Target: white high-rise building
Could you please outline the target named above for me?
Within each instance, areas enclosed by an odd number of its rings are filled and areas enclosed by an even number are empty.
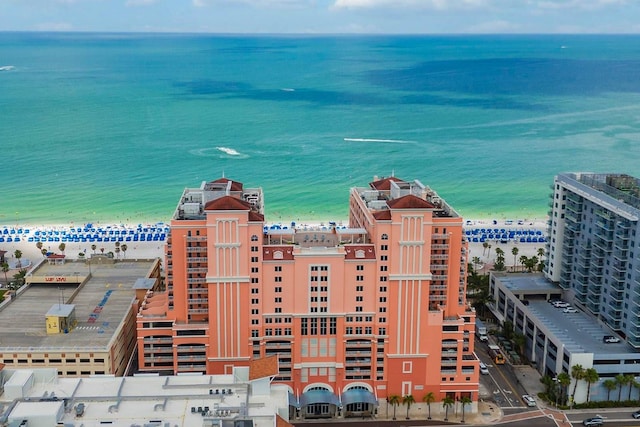
[[[640,231],[638,222],[640,217],[640,179],[628,175],[620,174],[566,173],[555,176],[549,221],[548,260],[545,270],[546,277],[559,285],[573,297],[575,303],[584,306],[585,310],[595,315],[613,330],[625,337],[632,346],[640,349]]]

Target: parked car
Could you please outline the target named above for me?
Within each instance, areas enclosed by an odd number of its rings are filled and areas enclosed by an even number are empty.
[[[609,335],[605,335],[603,338],[603,342],[606,343],[616,343],[620,342],[620,338],[613,336]]]
[[[601,416],[598,416],[594,417],[583,420],[582,424],[585,426],[590,427],[588,426],[594,427],[601,426],[604,424],[604,420]]]
[[[530,407],[534,407],[536,406],[536,402],[534,398],[531,396],[527,394],[526,394],[522,396],[522,400],[524,401],[526,405]]]
[[[570,304],[566,302],[562,301],[557,301],[551,304],[557,308],[566,308],[570,306]]]
[[[640,419],[640,410],[634,412],[630,415],[635,419]]]
[[[578,310],[572,307],[568,307],[563,309],[563,313],[578,313]]]

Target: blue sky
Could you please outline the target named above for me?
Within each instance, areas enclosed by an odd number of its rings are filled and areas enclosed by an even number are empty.
[[[410,33],[428,34],[439,33],[640,33],[640,0],[0,0],[0,31],[87,31],[241,33],[297,33],[312,34],[335,33],[399,34]]]

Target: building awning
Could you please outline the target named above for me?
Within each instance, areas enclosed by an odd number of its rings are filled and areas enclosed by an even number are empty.
[[[310,390],[310,391],[303,393],[300,398],[300,406],[303,407],[311,404],[320,403],[327,403],[339,406],[340,402],[339,398],[333,393],[327,390]]]
[[[367,403],[371,404],[378,405],[378,402],[374,394],[367,390],[363,389],[351,389],[344,392],[341,397],[342,403],[344,405],[355,403]]]
[[[299,407],[299,403],[298,400],[294,394],[290,392],[288,392],[288,402],[289,406]]]

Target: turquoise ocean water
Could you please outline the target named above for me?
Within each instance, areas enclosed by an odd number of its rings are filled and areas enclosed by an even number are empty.
[[[545,217],[554,174],[569,171],[618,172],[640,176],[640,36],[481,36],[369,37],[241,36],[45,33],[0,33],[0,170],[0,224],[108,221],[131,223],[168,220],[184,187],[223,176],[264,188],[268,221],[347,219],[348,188],[366,185],[375,175],[417,179],[432,187],[467,218],[524,218]]]

